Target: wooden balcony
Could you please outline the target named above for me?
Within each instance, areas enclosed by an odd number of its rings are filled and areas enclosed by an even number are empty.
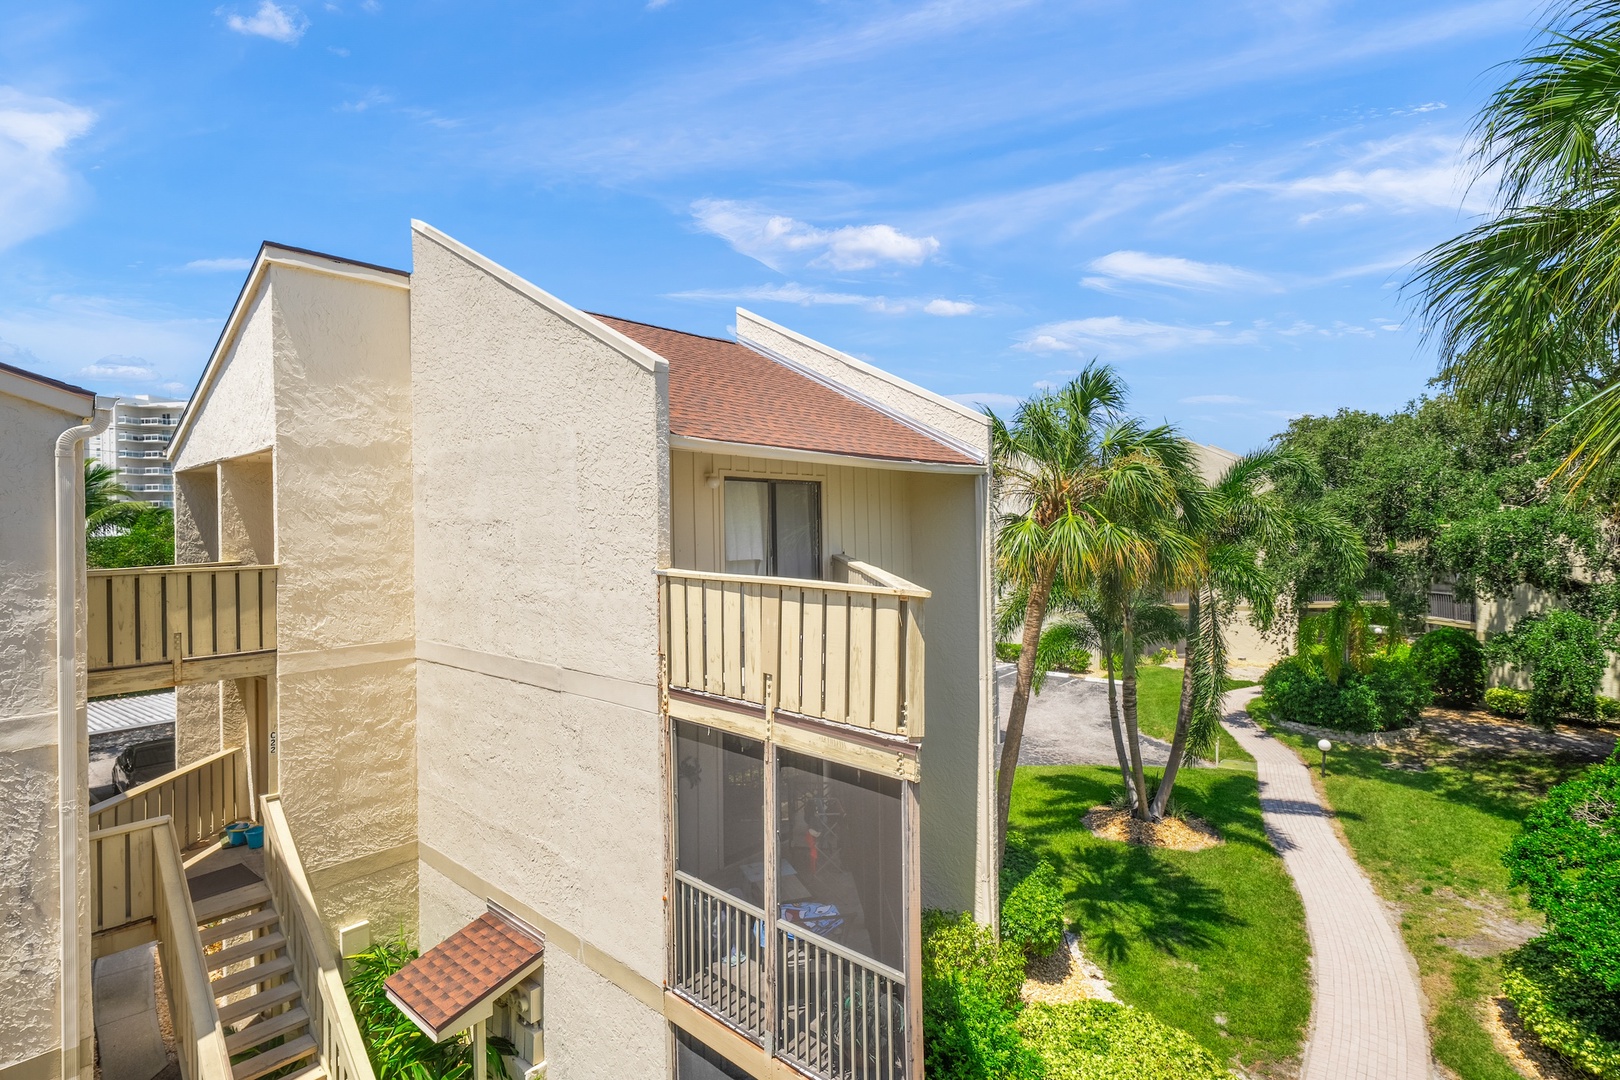
[[[818,581],[671,570],[660,571],[661,639],[669,689],[706,695],[914,741],[923,738],[925,657],[922,606],[931,593],[878,568],[839,556],[834,558],[834,572],[844,580]],[[765,676],[771,676],[773,701],[766,702]]]
[[[208,564],[88,571],[87,598],[89,695],[93,697],[274,673],[276,632],[276,566]]]

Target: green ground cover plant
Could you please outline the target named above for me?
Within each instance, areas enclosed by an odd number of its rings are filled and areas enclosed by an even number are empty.
[[[1068,922],[1080,933],[1087,955],[1103,968],[1122,1001],[1186,1032],[1218,1061],[1237,1061],[1250,1075],[1284,1074],[1298,1053],[1309,1011],[1308,948],[1300,903],[1280,860],[1264,834],[1254,776],[1238,771],[1199,769],[1185,771],[1175,794],[1183,809],[1215,825],[1227,842],[1197,853],[1133,847],[1093,837],[1079,819],[1092,806],[1108,802],[1119,790],[1119,771],[1113,766],[1021,767],[1014,791],[1012,822],[1034,851],[1054,865],[1066,897]]]
[[[1496,1049],[1483,1021],[1488,1002],[1501,992],[1504,954],[1539,929],[1539,917],[1528,905],[1525,890],[1514,888],[1500,857],[1520,831],[1521,824],[1547,789],[1583,768],[1579,762],[1528,753],[1501,756],[1461,753],[1431,738],[1411,745],[1391,769],[1389,751],[1342,744],[1331,753],[1324,791],[1352,851],[1384,899],[1402,909],[1401,932],[1418,965],[1427,1002],[1435,1057],[1463,1080],[1518,1080],[1520,1074]],[[1314,766],[1317,759],[1314,740],[1276,731]]]
[[[1230,1074],[1209,1051],[1186,1033],[1168,1025],[1142,1010],[1100,1000],[1053,1005],[1039,1004],[1027,1007],[1018,1018],[1016,1027],[1043,1062],[1042,1080],[1229,1080]]]

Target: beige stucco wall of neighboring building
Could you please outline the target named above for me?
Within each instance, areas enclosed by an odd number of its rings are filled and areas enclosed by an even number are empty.
[[[417,686],[420,845],[508,893],[551,925],[606,955],[631,979],[659,986],[663,977],[664,845],[658,709],[655,570],[668,551],[662,528],[668,468],[658,423],[664,365],[447,237],[419,224],[413,237],[412,322],[416,498]],[[661,1015],[597,975],[575,979],[566,958],[547,958],[547,1046],[559,1076],[655,1076],[664,1074],[666,1035]],[[428,947],[482,907],[483,896],[438,906],[425,883],[420,944]]]
[[[0,1075],[16,1067],[17,1075],[59,1076],[60,911],[57,796],[56,619],[54,443],[60,432],[84,420],[37,400],[20,378],[0,371],[0,544],[0,839],[0,884],[5,888],[0,910]],[[81,1029],[89,1037],[89,942],[85,936],[80,981],[84,994]],[[79,732],[84,732],[82,659],[77,707]],[[77,583],[83,597],[82,528]],[[87,745],[80,743],[81,792]]]
[[[329,929],[365,918],[385,933],[415,928],[415,702],[409,307],[408,279],[301,253],[285,256],[272,249],[256,268],[241,304],[235,335],[211,369],[176,453],[177,557],[277,563],[278,670],[266,697],[276,747],[269,769]],[[237,683],[181,688],[177,739],[182,763],[244,741],[248,717]]]

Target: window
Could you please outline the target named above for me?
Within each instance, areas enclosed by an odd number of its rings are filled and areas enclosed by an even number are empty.
[[[820,484],[815,482],[744,479],[726,479],[724,486],[724,569],[729,573],[813,579],[821,578]]]

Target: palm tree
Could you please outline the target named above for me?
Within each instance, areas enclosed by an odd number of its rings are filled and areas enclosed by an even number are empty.
[[[1274,567],[1301,545],[1310,545],[1317,561],[1340,579],[1359,580],[1367,560],[1359,535],[1339,517],[1299,502],[1298,495],[1320,488],[1320,472],[1308,458],[1291,450],[1269,447],[1234,461],[1206,491],[1199,516],[1185,525],[1197,547],[1197,570],[1189,589],[1184,635],[1187,645],[1176,725],[1166,766],[1146,816],[1159,821],[1166,811],[1180,768],[1187,758],[1210,758],[1219,732],[1227,670],[1222,616],[1245,603],[1256,626],[1264,631],[1272,625],[1284,584]],[[1284,497],[1278,486],[1285,479],[1291,495]]]
[[[998,532],[998,570],[1005,582],[1028,589],[1016,684],[1009,709],[997,783],[998,854],[1004,846],[1012,789],[1041,634],[1052,589],[1061,576],[1076,590],[1113,581],[1135,586],[1159,580],[1168,552],[1176,547],[1175,530],[1165,525],[1176,517],[1182,472],[1191,470],[1189,446],[1167,426],[1151,427],[1123,416],[1127,388],[1111,366],[1092,363],[1063,388],[1023,401],[1009,424],[991,413],[997,500],[1003,507]],[[1105,603],[1121,613],[1122,711],[1129,740],[1135,741],[1135,658],[1131,616],[1135,597],[1104,591]],[[1146,804],[1145,790],[1138,779],[1139,803]]]
[[[1498,207],[1490,219],[1425,254],[1416,279],[1424,318],[1441,350],[1441,379],[1466,401],[1489,408],[1508,426],[1523,427],[1526,416],[1564,413],[1559,425],[1572,447],[1556,472],[1576,487],[1613,476],[1620,461],[1620,248],[1616,241],[1620,199],[1620,1],[1573,3],[1539,46],[1520,59],[1510,78],[1485,107],[1475,125],[1481,174],[1499,173]]]
[[[1047,673],[1078,649],[1097,650],[1101,654],[1106,674],[1108,709],[1114,745],[1127,798],[1133,809],[1137,802],[1132,777],[1132,757],[1126,745],[1119,705],[1116,659],[1122,647],[1120,621],[1112,617],[1096,590],[1077,591],[1064,579],[1056,583],[1048,603],[1048,621],[1040,637],[1031,689],[1038,696]],[[1149,648],[1179,641],[1183,631],[1181,619],[1175,609],[1152,598],[1142,598],[1133,617],[1139,648]],[[996,611],[996,638],[1005,639],[1024,622],[1028,598],[1028,589],[1016,588],[1006,592]]]
[[[134,499],[132,494],[117,478],[117,471],[93,459],[84,462],[84,508],[86,532],[90,533],[109,525],[126,525],[150,508],[150,504]]]

